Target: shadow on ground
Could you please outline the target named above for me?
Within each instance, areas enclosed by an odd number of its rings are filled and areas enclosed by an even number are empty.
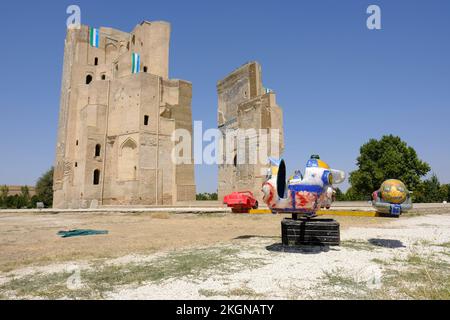
[[[406,247],[401,241],[393,239],[384,239],[372,238],[368,240],[369,243],[376,246],[387,248],[394,248],[392,249],[399,248],[404,248]]]
[[[308,254],[318,254],[322,252],[327,252],[331,250],[336,250],[324,245],[308,245],[288,246],[284,245],[281,243],[276,243],[265,247],[268,251],[279,252],[295,253]]]
[[[273,236],[269,236],[253,235],[241,235],[243,236],[239,236],[232,239],[234,240],[238,240],[247,239],[255,238],[272,239],[279,238],[281,237]]]

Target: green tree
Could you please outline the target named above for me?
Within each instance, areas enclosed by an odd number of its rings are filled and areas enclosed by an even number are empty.
[[[52,167],[39,178],[36,185],[36,194],[38,201],[36,202],[43,202],[46,207],[51,207],[53,202],[53,171],[54,173],[53,167]]]
[[[433,174],[430,178],[425,180],[418,186],[416,190],[413,194],[413,201],[420,203],[434,203],[441,202],[448,199],[448,189],[447,185],[441,185],[437,176],[433,172]]]
[[[40,201],[37,195],[33,195],[30,200],[30,208],[36,208],[37,206],[37,202],[41,202]]]
[[[207,201],[218,200],[218,196],[217,192],[213,193],[200,193],[196,195],[196,200],[201,201]]]
[[[8,197],[9,189],[6,185],[4,185],[0,187],[0,208],[6,208],[8,207],[7,200],[8,202]]]
[[[207,200],[206,197],[205,193],[198,193],[200,194],[196,194],[196,200],[201,201]]]
[[[21,189],[21,194],[19,197],[20,204],[19,202],[20,208],[28,207],[27,208],[30,206],[30,195],[28,186],[22,186]]]
[[[335,191],[335,197],[336,201],[344,201],[346,200],[345,193],[344,194],[340,188],[336,188]]]
[[[449,195],[450,191],[449,186],[448,184],[442,184],[440,187],[440,194],[443,202],[444,201],[448,201],[450,200]]]
[[[219,193],[215,192],[210,194],[209,195],[210,200],[218,200],[218,194]]]
[[[345,200],[348,201],[357,201],[370,200],[371,197],[370,194],[364,194],[358,191],[355,187],[351,186],[347,191],[345,194]]]
[[[11,195],[7,197],[6,203],[6,207],[9,208],[14,209],[18,209],[20,204],[19,201],[19,195],[15,194],[16,195]]]
[[[404,182],[408,189],[413,191],[421,184],[421,177],[427,174],[430,170],[430,166],[419,159],[415,150],[409,146],[397,136],[389,135],[385,135],[380,140],[372,139],[360,148],[360,154],[357,160],[358,169],[350,173],[349,180],[352,186],[352,191],[357,197],[364,198],[368,197],[374,191],[379,188],[383,181],[387,179],[398,179]]]

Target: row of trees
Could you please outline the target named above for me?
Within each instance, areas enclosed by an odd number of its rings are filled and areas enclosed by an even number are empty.
[[[413,194],[413,198],[415,202],[420,203],[433,203],[445,201],[450,202],[450,184],[440,184],[437,176],[434,173],[430,178],[422,182],[416,189]]]
[[[196,200],[204,201],[213,200],[218,200],[218,196],[217,192],[213,193],[200,193],[196,195]]]
[[[380,140],[372,139],[360,148],[360,154],[357,160],[358,169],[350,173],[349,180],[351,187],[344,193],[339,189],[336,190],[336,199],[342,201],[370,200],[372,192],[376,190],[381,186],[382,182],[388,179],[398,179],[404,182],[408,189],[413,192],[412,196],[414,202],[420,202],[424,203],[450,201],[450,184],[441,184],[434,173],[429,179],[423,180],[423,177],[429,173],[431,169],[427,163],[419,159],[415,150],[409,146],[397,136],[389,135],[385,135]]]
[[[39,202],[43,202],[45,207],[51,207],[53,200],[53,168],[51,168],[38,179],[35,190],[36,190],[36,195],[30,196],[29,188],[26,186],[21,187],[21,193],[14,195],[9,195],[9,188],[5,185],[0,187],[0,208],[22,209],[23,208],[36,208],[36,204]]]

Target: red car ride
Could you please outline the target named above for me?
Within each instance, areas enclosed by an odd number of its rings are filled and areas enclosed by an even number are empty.
[[[225,196],[223,202],[223,203],[232,208],[232,213],[247,213],[251,209],[258,209],[258,202],[251,191],[241,191],[239,192],[234,192]]]

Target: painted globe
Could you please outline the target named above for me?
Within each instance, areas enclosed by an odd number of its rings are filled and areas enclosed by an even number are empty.
[[[384,201],[389,202],[394,204],[398,204],[402,203],[406,200],[408,191],[406,187],[402,181],[395,179],[390,179],[383,182],[380,188],[381,196]]]

